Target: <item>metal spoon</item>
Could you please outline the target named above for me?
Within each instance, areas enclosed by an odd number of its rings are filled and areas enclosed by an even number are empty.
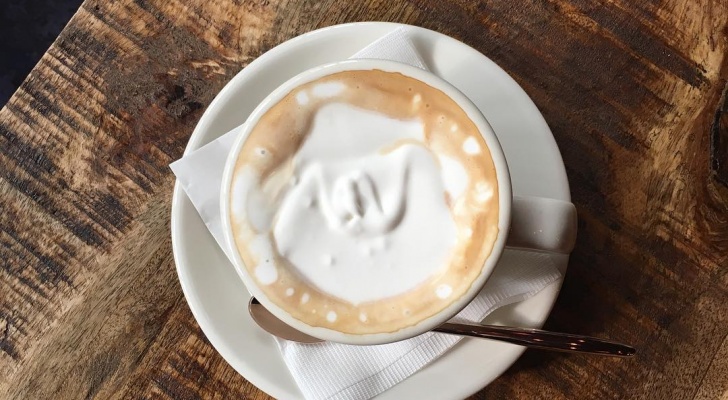
[[[486,325],[475,325],[455,323],[446,323],[432,330],[435,332],[496,340],[527,347],[548,350],[596,354],[608,356],[629,357],[634,355],[636,351],[633,347],[615,342],[592,337],[533,329]],[[306,334],[286,324],[275,316],[253,297],[249,301],[248,309],[254,321],[263,329],[273,335],[283,339],[304,343],[318,343],[324,341]]]

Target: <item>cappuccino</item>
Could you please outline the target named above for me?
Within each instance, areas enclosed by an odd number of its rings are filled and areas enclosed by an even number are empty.
[[[251,277],[269,300],[303,323],[350,334],[365,334],[393,332],[427,319],[463,296],[480,274],[498,235],[499,205],[495,165],[481,133],[462,108],[446,94],[418,80],[398,73],[378,70],[355,70],[335,73],[296,87],[260,117],[244,142],[233,168],[229,212],[235,245]]]

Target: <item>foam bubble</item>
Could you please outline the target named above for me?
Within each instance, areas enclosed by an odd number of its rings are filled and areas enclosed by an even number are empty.
[[[477,183],[475,188],[476,192],[476,197],[475,195],[477,201],[483,203],[488,202],[492,198],[493,194],[493,187],[488,183],[484,181]]]
[[[285,293],[287,297],[292,297],[295,292],[296,291],[292,288],[288,288]]]
[[[263,262],[256,267],[254,272],[257,279],[264,285],[269,285],[275,282],[278,278],[278,273],[276,267],[270,262]]]
[[[310,299],[310,295],[308,293],[304,293],[301,298],[301,304],[306,304]]]
[[[338,82],[329,82],[327,83],[321,83],[314,86],[311,91],[314,96],[322,98],[332,97],[337,95],[341,93],[346,89],[346,85],[342,83]]]
[[[329,311],[326,316],[327,320],[328,321],[332,323],[336,321],[337,320],[337,316],[336,312],[332,311]]]
[[[304,91],[300,91],[296,96],[296,100],[300,105],[304,105],[308,104],[309,100],[309,98],[308,94]]]
[[[368,319],[366,314],[364,313],[360,313],[359,315],[359,319],[360,321],[366,323]]]
[[[436,289],[436,293],[437,297],[443,299],[448,298],[452,293],[452,287],[446,284],[440,284]]]
[[[460,161],[454,159],[443,155],[438,155],[445,189],[450,195],[454,199],[460,196],[466,188],[468,183],[468,176],[467,172]]]
[[[481,149],[479,144],[475,138],[475,137],[470,136],[464,141],[462,146],[464,151],[468,154],[476,154],[480,153]]]
[[[231,197],[237,201],[232,202],[230,211],[235,219],[242,219],[246,217],[247,211],[247,195],[256,184],[257,186],[258,179],[254,171],[250,167],[246,166],[238,172],[231,188],[232,192]]]
[[[274,253],[271,243],[266,234],[260,234],[255,236],[249,243],[249,247],[252,253],[261,261],[260,264],[264,264],[273,265]]]

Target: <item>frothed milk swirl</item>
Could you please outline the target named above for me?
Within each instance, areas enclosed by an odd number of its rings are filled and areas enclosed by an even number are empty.
[[[444,93],[417,80],[397,73],[372,70],[339,72],[297,87],[261,117],[242,146],[233,174],[230,213],[236,246],[250,274],[269,299],[301,322],[354,334],[390,332],[416,324],[441,310],[463,295],[478,276],[498,233],[498,188],[492,159],[480,132],[459,106]]]

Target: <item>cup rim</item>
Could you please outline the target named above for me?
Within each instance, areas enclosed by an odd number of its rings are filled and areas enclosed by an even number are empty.
[[[220,209],[225,240],[233,258],[232,263],[237,273],[250,292],[272,313],[287,324],[309,335],[329,341],[347,344],[362,345],[384,344],[407,339],[432,330],[453,317],[469,304],[481,290],[492,273],[505,247],[511,219],[512,187],[505,155],[494,131],[482,113],[467,96],[448,82],[429,71],[406,64],[388,60],[370,59],[350,59],[321,65],[307,70],[286,81],[269,94],[253,111],[241,127],[226,160],[221,186]],[[387,72],[396,72],[418,80],[443,92],[456,102],[466,113],[468,117],[477,127],[488,147],[495,167],[499,201],[498,232],[491,251],[484,263],[479,274],[465,294],[437,313],[415,324],[393,332],[362,334],[345,333],[328,328],[312,326],[297,319],[270,300],[258,286],[246,268],[235,243],[232,227],[230,211],[230,194],[234,169],[241,149],[248,136],[261,117],[291,91],[301,85],[335,73],[356,70],[381,70]]]

